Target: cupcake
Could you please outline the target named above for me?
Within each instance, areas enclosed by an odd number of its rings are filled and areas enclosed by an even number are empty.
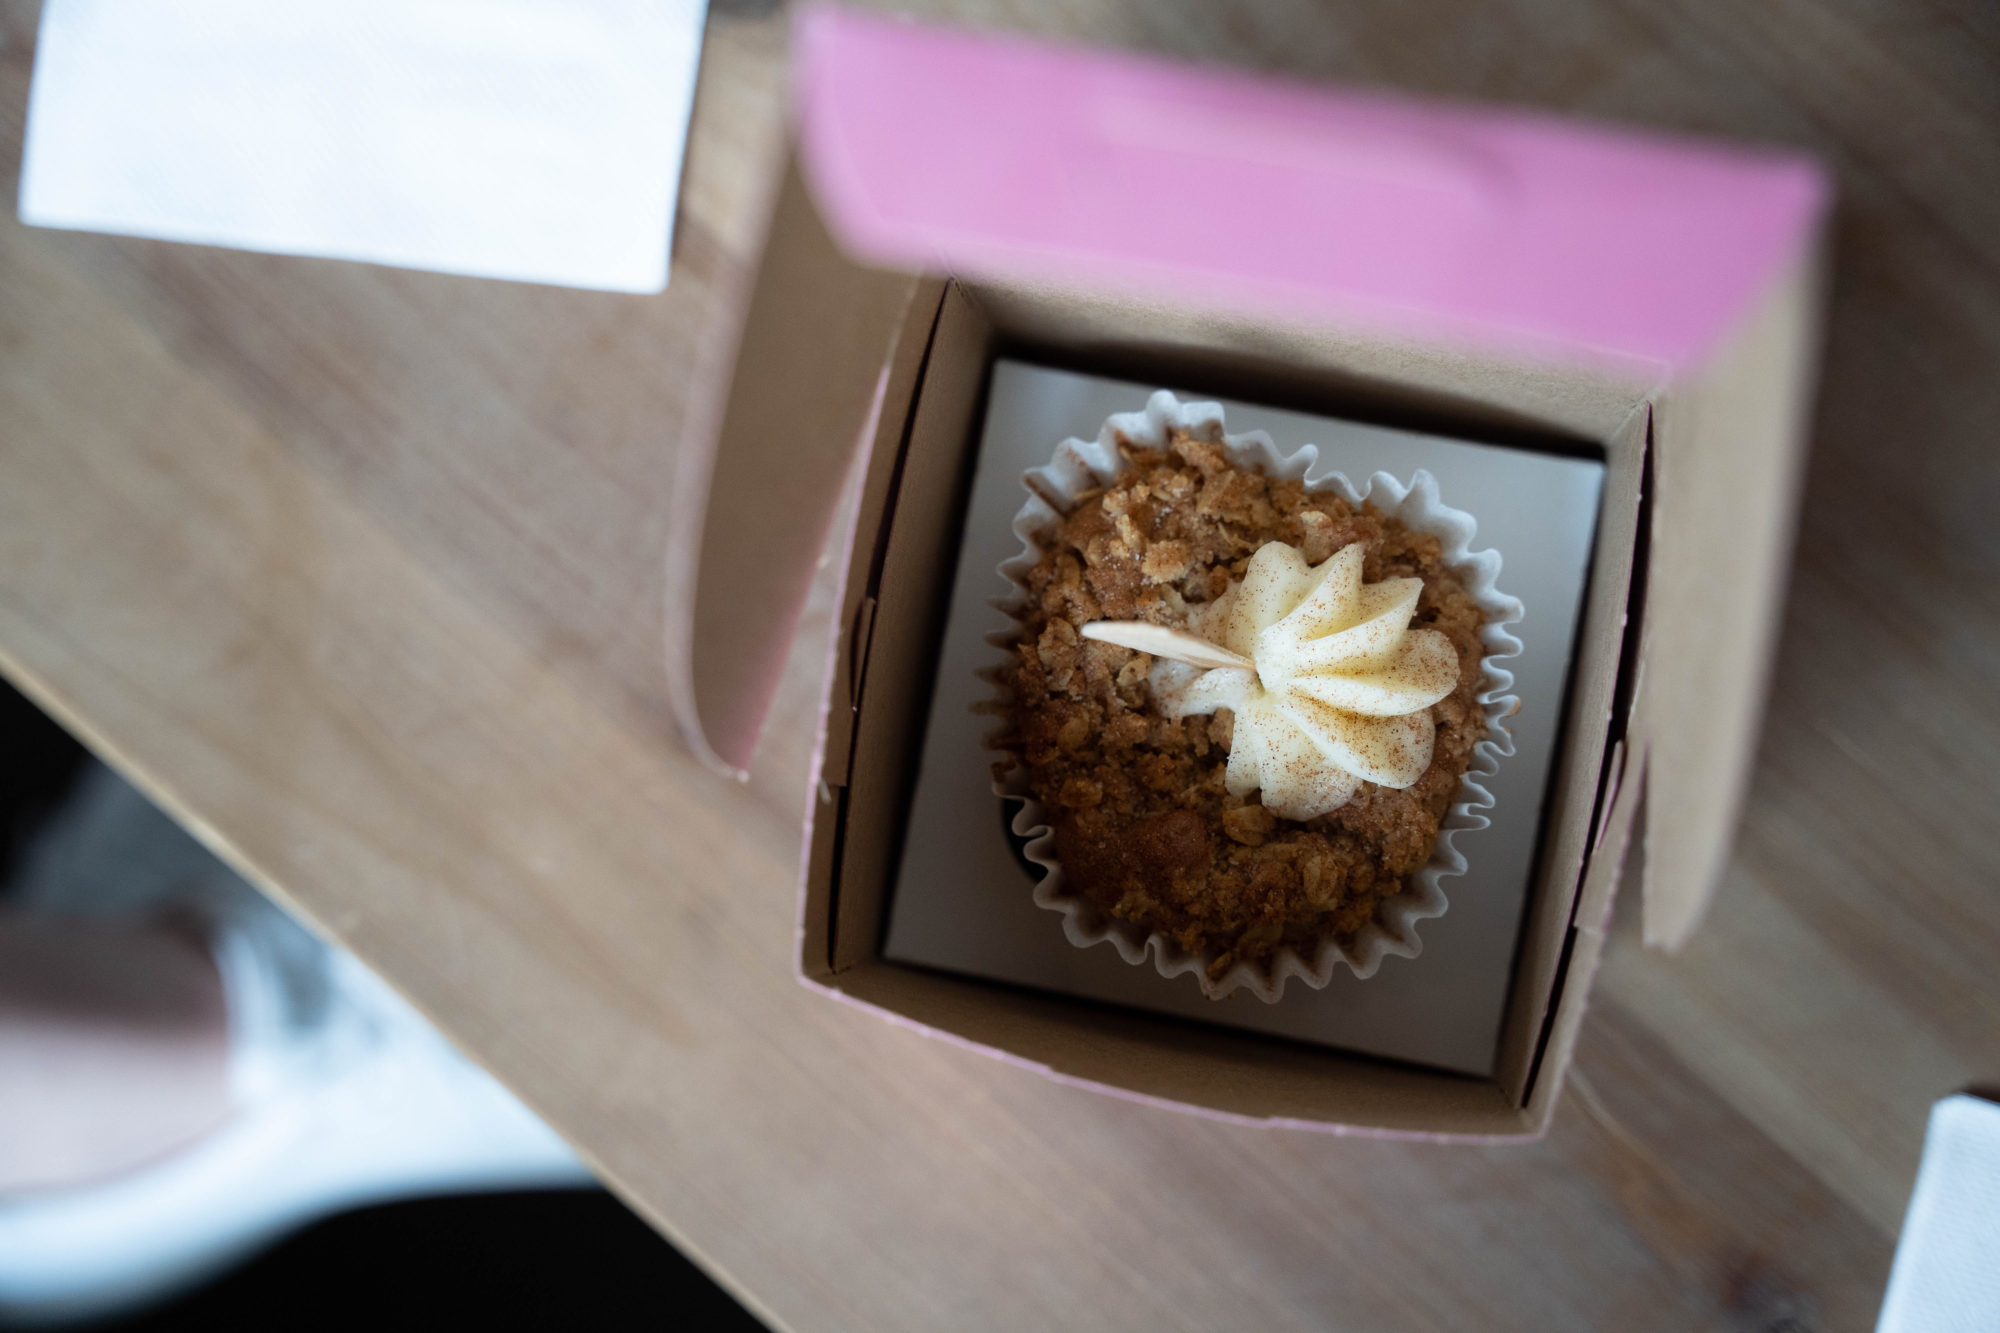
[[[1263,434],[1224,435],[1220,408],[1156,394],[1145,413],[1114,417],[1094,444],[1067,441],[1052,466],[1028,475],[1031,498],[1015,523],[1025,550],[1002,569],[1015,585],[1001,686],[996,789],[1023,803],[1013,825],[1042,874],[1036,900],[1062,914],[1072,943],[1112,942],[1130,963],[1152,958],[1166,976],[1192,970],[1216,998],[1244,986],[1273,1001],[1291,976],[1322,987],[1340,965],[1370,976],[1386,954],[1416,955],[1415,923],[1446,909],[1438,879],[1465,868],[1451,835],[1483,824],[1490,798],[1475,780],[1511,749],[1500,719],[1512,708],[1511,676],[1492,661],[1519,646],[1503,629],[1521,609],[1494,589],[1498,555],[1467,552],[1471,518],[1438,503],[1433,480],[1419,472],[1408,487],[1381,473],[1359,494],[1339,476],[1306,484],[1315,449],[1281,459]]]

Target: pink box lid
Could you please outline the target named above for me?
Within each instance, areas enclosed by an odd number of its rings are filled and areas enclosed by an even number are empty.
[[[858,258],[885,266],[993,279],[1040,281],[1168,296],[1178,302],[1264,310],[1423,336],[1497,339],[1541,353],[1595,352],[1686,367],[1725,334],[1804,243],[1828,197],[1822,171],[1805,157],[1730,148],[1492,108],[1428,103],[864,16],[827,4],[802,13],[796,29],[796,111],[804,167],[828,222]]]

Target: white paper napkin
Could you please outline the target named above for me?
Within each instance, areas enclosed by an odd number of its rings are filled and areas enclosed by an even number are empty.
[[[1937,1102],[1931,1114],[1922,1160],[1886,1292],[1877,1333],[2000,1333],[2000,1103],[1958,1094]]]
[[[47,0],[39,35],[19,207],[27,223],[621,291],[657,291],[665,285],[673,215],[698,60],[706,0]]]

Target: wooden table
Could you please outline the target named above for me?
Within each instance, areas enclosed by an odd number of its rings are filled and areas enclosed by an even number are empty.
[[[977,20],[1267,69],[1802,145],[1826,155],[1842,181],[1829,360],[1777,687],[1745,829],[1717,910],[1682,957],[1649,955],[1625,929],[1609,954],[1568,1097],[1547,1140],[1525,1148],[1445,1148],[1221,1126],[1068,1089],[820,1000],[791,982],[794,851],[822,614],[801,639],[753,781],[733,787],[702,772],[674,738],[662,699],[662,552],[673,456],[695,365],[751,252],[780,125],[783,31],[779,16],[723,2],[710,25],[670,291],[631,299],[0,225],[0,664],[233,862],[368,959],[579,1146],[620,1192],[773,1323],[800,1328],[1821,1329],[1869,1326],[1934,1098],[2000,1074],[2000,838],[1995,838],[2000,653],[2000,6],[1880,0],[1346,0],[1343,4],[965,0],[945,7]],[[33,0],[0,0],[0,164],[14,174],[37,15]]]

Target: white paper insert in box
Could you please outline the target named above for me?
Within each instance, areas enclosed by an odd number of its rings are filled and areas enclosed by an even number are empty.
[[[1220,1002],[1204,998],[1191,975],[1170,980],[1121,960],[1109,945],[1080,950],[1065,940],[1061,917],[1032,902],[1033,877],[1013,853],[983,740],[995,721],[973,710],[992,690],[977,672],[996,661],[986,636],[1010,624],[993,603],[1008,591],[996,567],[1019,549],[1010,523],[1026,497],[1021,474],[1048,463],[1063,439],[1093,439],[1111,414],[1142,409],[1155,386],[1115,381],[1003,360],[995,365],[884,950],[885,958],[1479,1075],[1492,1073],[1523,911],[1528,896],[1598,512],[1604,465],[1595,459],[1474,443],[1223,400],[1227,429],[1268,431],[1282,455],[1314,443],[1320,454],[1308,482],[1337,471],[1360,483],[1379,469],[1406,481],[1420,467],[1436,477],[1443,503],[1472,512],[1479,525],[1474,549],[1493,548],[1503,555],[1502,587],[1525,604],[1520,655],[1507,660],[1522,707],[1510,724],[1516,751],[1486,783],[1495,796],[1491,827],[1459,834],[1468,872],[1441,882],[1451,906],[1445,916],[1419,924],[1422,952],[1416,959],[1391,958],[1365,982],[1342,970],[1323,991],[1293,983],[1275,1005],[1241,991]]]

